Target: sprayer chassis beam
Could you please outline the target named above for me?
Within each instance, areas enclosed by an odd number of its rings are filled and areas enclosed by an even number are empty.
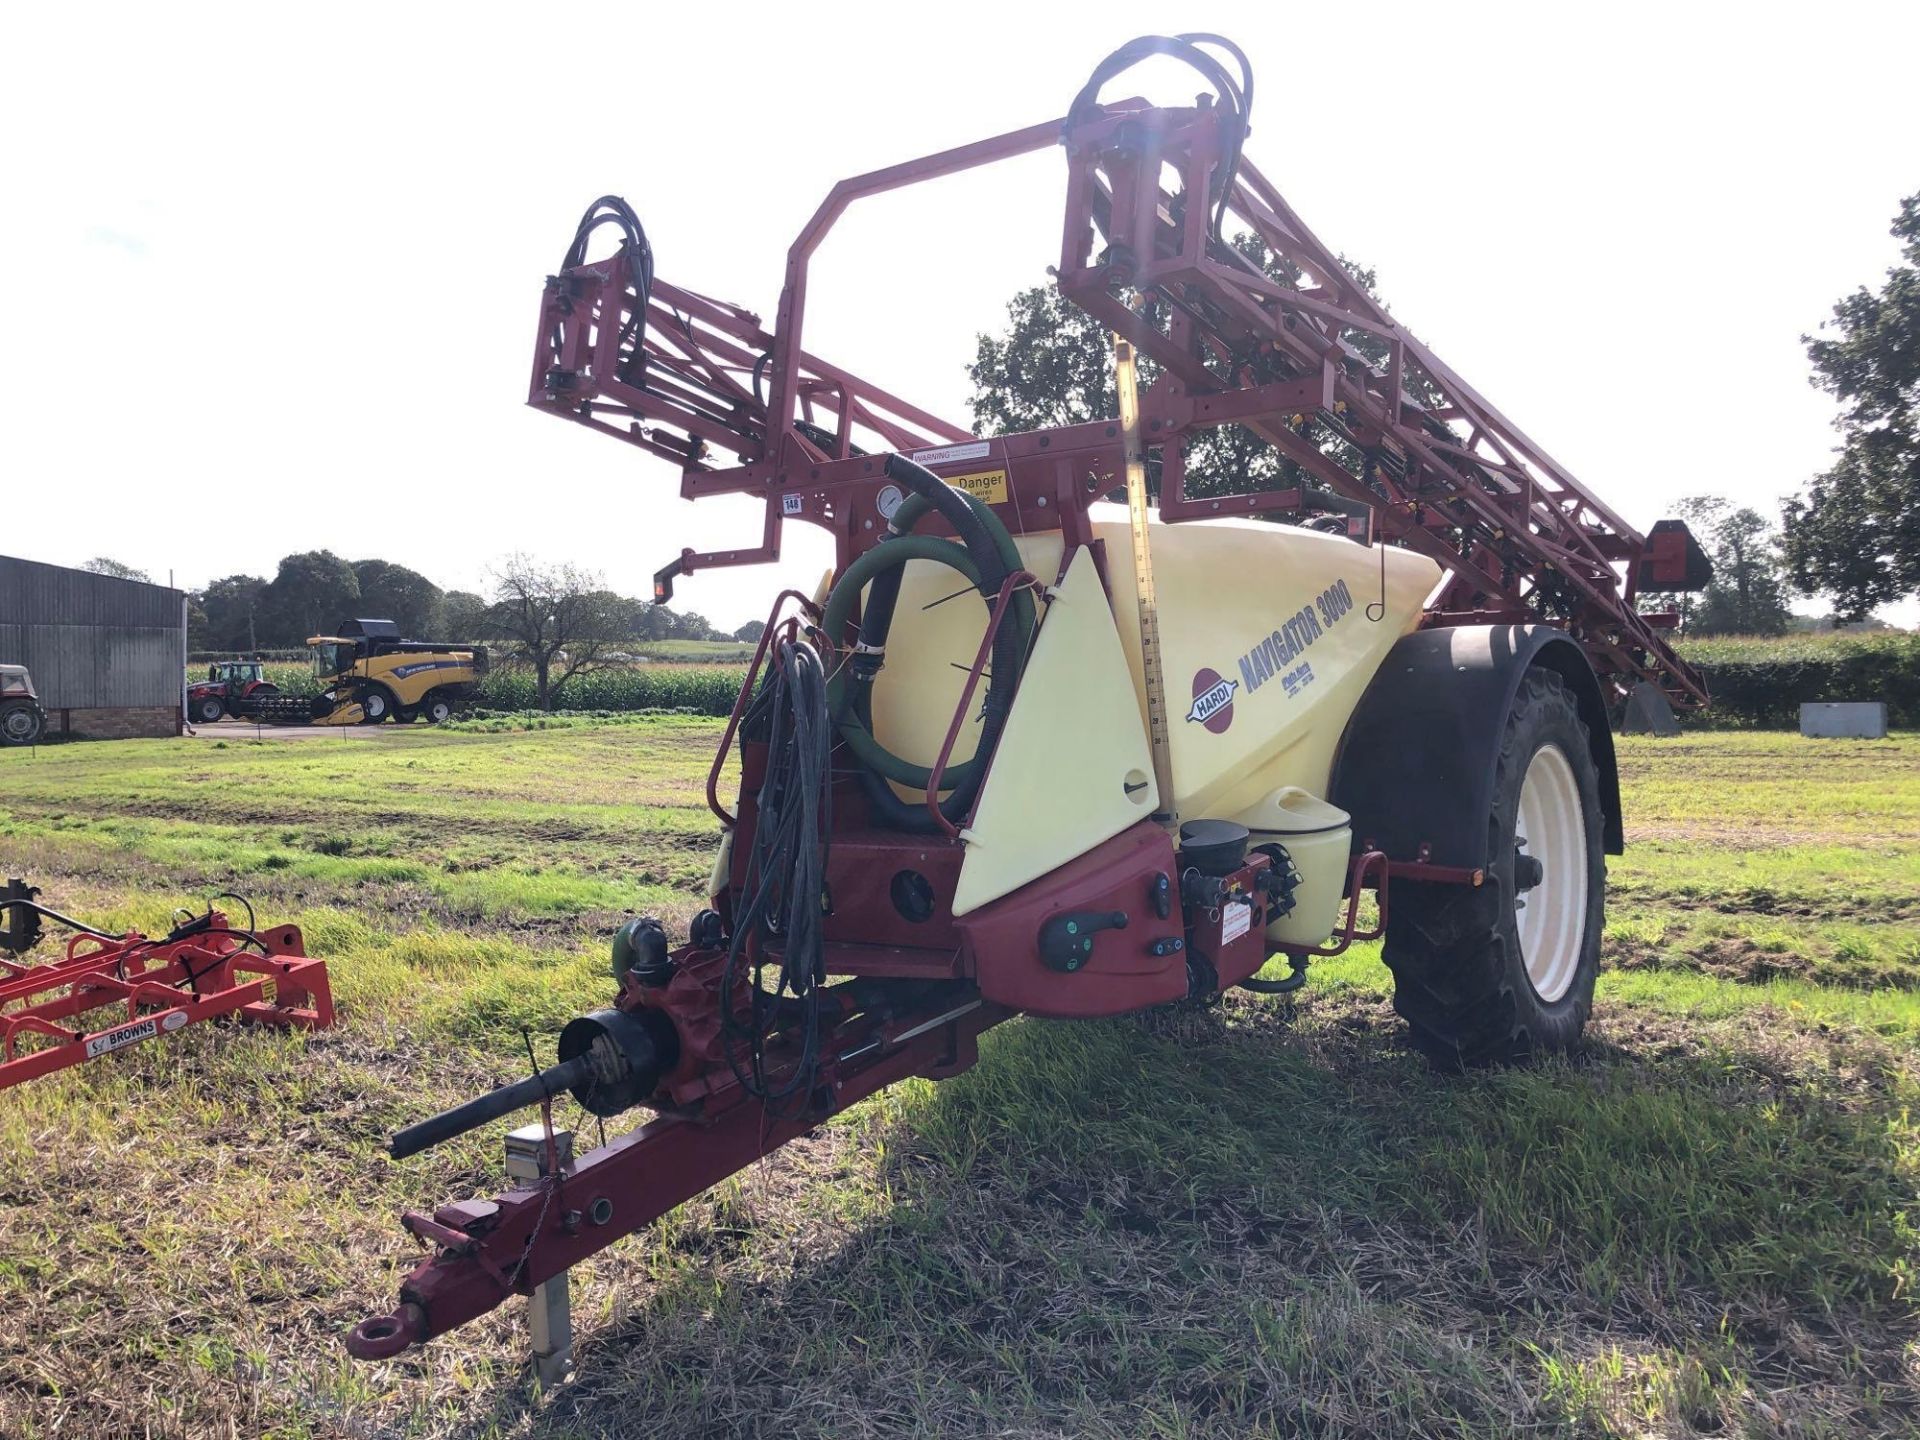
[[[399,1310],[361,1322],[349,1336],[349,1351],[360,1358],[384,1358],[470,1321],[551,1278],[881,1089],[917,1075],[944,1080],[976,1062],[978,1036],[1010,1013],[975,1002],[956,1015],[952,1005],[885,1023],[862,1016],[822,1039],[830,1058],[819,1076],[820,1107],[792,1119],[774,1118],[730,1080],[716,1082],[713,1095],[699,1116],[660,1116],[580,1157],[555,1179],[523,1185],[493,1199],[446,1204],[429,1217],[410,1211],[402,1221],[411,1234],[438,1247],[403,1282]]]

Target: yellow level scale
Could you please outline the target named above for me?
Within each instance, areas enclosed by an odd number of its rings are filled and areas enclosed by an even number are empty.
[[[1142,667],[1151,754],[1159,803],[1154,818],[1171,828],[1177,827],[1164,682],[1157,602],[1150,550],[1146,458],[1141,436],[1135,351],[1126,338],[1114,335],[1115,374],[1125,459],[1125,480],[1141,639]]]

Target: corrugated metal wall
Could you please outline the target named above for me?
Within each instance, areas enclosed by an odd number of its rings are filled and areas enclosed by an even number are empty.
[[[183,675],[182,592],[173,589],[0,556],[0,662],[27,664],[46,709],[179,705]]]

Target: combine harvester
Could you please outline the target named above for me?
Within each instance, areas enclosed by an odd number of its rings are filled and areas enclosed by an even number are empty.
[[[231,662],[211,668],[208,680],[189,690],[190,714],[207,724],[228,714],[240,719],[282,725],[376,725],[392,719],[408,724],[421,717],[437,725],[451,718],[455,706],[475,694],[490,665],[486,647],[404,639],[396,623],[387,619],[350,619],[341,622],[338,635],[308,637],[319,694],[286,695],[266,681],[259,662]]]
[[[707,785],[723,834],[706,908],[681,946],[646,918],[616,936],[612,1003],[566,1025],[554,1067],[401,1132],[391,1150],[401,1158],[536,1102],[549,1110],[545,1173],[492,1200],[462,1200],[403,1221],[433,1251],[404,1282],[397,1311],[360,1323],[348,1345],[362,1359],[395,1355],[535,1288],[882,1086],[968,1069],[982,1032],[1012,1016],[1104,1017],[1245,987],[1265,994],[1297,990],[1312,959],[1383,934],[1398,1007],[1418,1048],[1447,1067],[1519,1061],[1572,1046],[1590,1013],[1603,917],[1604,857],[1623,845],[1609,712],[1636,684],[1658,687],[1679,708],[1705,703],[1703,683],[1661,638],[1673,617],[1637,614],[1636,588],[1682,589],[1695,548],[1675,525],[1644,539],[1367,296],[1242,152],[1253,85],[1244,57],[1218,36],[1135,40],[1101,63],[1064,118],[841,182],[791,247],[775,323],[661,280],[635,213],[611,196],[589,209],[543,299],[529,403],[680,465],[685,498],[753,494],[766,508],[757,545],[678,558],[656,576],[656,599],[699,569],[777,560],[786,521],[822,526],[838,545],[831,587],[778,596]],[[1087,424],[981,439],[821,359],[803,344],[809,260],[845,209],[860,198],[1063,145],[1067,185],[1059,289],[1115,333],[1120,414]],[[1207,428],[1244,425],[1289,461],[1287,488],[1188,495],[1182,446]],[[1099,100],[1105,83],[1151,54],[1178,57],[1214,91],[1184,108]],[[549,1103],[565,1091],[602,1118],[645,1105],[655,1117],[574,1161],[553,1142]],[[1300,270],[1298,285],[1278,284],[1229,241],[1242,230]],[[721,767],[738,746],[738,794],[721,796]],[[614,254],[588,259],[601,227],[619,232]],[[1136,390],[1136,356],[1151,357],[1158,378]],[[1359,900],[1372,891],[1378,925],[1363,929]],[[1345,537],[1302,523],[1333,514]]]

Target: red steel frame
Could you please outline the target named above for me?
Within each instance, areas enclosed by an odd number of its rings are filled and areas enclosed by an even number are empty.
[[[1008,496],[995,509],[1012,533],[1061,530],[1069,548],[1094,541],[1087,507],[1120,485],[1126,457],[1117,420],[981,439],[822,360],[802,347],[809,257],[855,199],[1065,143],[1069,183],[1059,279],[1063,292],[1159,362],[1160,376],[1142,398],[1142,433],[1162,452],[1162,520],[1298,511],[1308,481],[1370,506],[1378,534],[1436,558],[1449,574],[1427,624],[1553,619],[1568,626],[1615,689],[1652,679],[1682,705],[1703,702],[1705,689],[1634,607],[1635,576],[1646,542],[1368,298],[1257,171],[1242,161],[1227,206],[1240,224],[1300,269],[1309,283],[1291,289],[1242,264],[1212,237],[1203,205],[1182,206],[1177,193],[1212,194],[1224,146],[1221,114],[1205,106],[1157,110],[1136,99],[1093,109],[1081,123],[1048,122],[840,183],[792,245],[775,327],[742,309],[655,279],[643,302],[624,251],[549,279],[529,403],[629,441],[682,467],[682,495],[759,494],[766,512],[758,546],[681,556],[657,577],[661,599],[677,573],[777,559],[783,522],[797,518],[835,535],[841,567],[879,537],[867,524],[885,481],[880,451],[908,451],[935,472],[1006,471]],[[836,790],[834,911],[880,918],[825,942],[826,971],[866,977],[834,988],[847,997],[823,1032],[814,1106],[791,1119],[770,1114],[731,1074],[718,1037],[723,955],[685,946],[664,989],[626,985],[620,1007],[666,1011],[680,1036],[681,1060],[654,1095],[661,1115],[536,1183],[404,1217],[407,1230],[434,1248],[403,1282],[399,1308],[355,1327],[347,1346],[359,1358],[387,1358],[533,1289],[851,1103],[908,1076],[948,1077],[974,1063],[979,1035],[1012,1012],[981,999],[962,947],[914,948],[887,930],[881,887],[905,847],[930,874],[958,868],[954,834],[905,837],[845,822]],[[1304,488],[1192,498],[1184,493],[1181,445],[1196,432],[1227,422],[1247,426],[1297,464]],[[738,812],[720,800],[720,774],[771,646],[816,634],[819,610],[796,591],[777,597],[708,780],[707,802],[736,839],[755,822],[752,746],[746,746]],[[1368,841],[1351,864],[1347,913],[1330,944],[1295,956],[1334,955],[1385,926],[1390,876],[1478,885],[1485,876],[1377,852]],[[1000,589],[925,798],[937,816],[939,782],[1013,593],[1037,578],[1017,572]],[[1327,436],[1365,458],[1356,472],[1321,450]],[[1375,926],[1359,929],[1359,896],[1371,887],[1380,901]],[[1360,358],[1356,335],[1387,358],[1378,368]],[[861,998],[876,976],[894,999]],[[1168,320],[1147,319],[1147,298]]]
[[[819,1124],[818,1112],[784,1119],[772,1116],[728,1075],[707,1083],[699,1112],[666,1113],[580,1157],[572,1166],[494,1198],[444,1204],[430,1216],[408,1211],[402,1226],[437,1250],[407,1277],[398,1310],[362,1321],[348,1338],[349,1352],[362,1359],[387,1358],[498,1307],[511,1294],[531,1294],[535,1287]],[[1011,1016],[1003,1009],[967,998],[895,1020],[865,1017],[833,1031],[832,1053],[818,1076],[835,1112],[908,1077],[947,1078],[976,1062],[978,1035]]]
[[[176,941],[155,941],[131,932],[118,940],[84,933],[70,939],[63,959],[31,967],[0,956],[0,1089],[113,1053],[132,1044],[168,1037],[193,1023],[229,1015],[252,1022],[312,1029],[329,1027],[335,1018],[325,962],[305,956],[299,928],[285,925],[253,935],[229,928],[226,916],[216,911],[205,929]],[[124,1018],[92,1030],[75,1022],[106,1007],[124,1007]],[[50,1043],[22,1045],[31,1036]]]
[[[622,438],[682,466],[682,495],[762,494],[767,508],[757,547],[682,555],[663,572],[663,597],[674,573],[778,559],[783,522],[796,518],[834,533],[842,564],[879,538],[857,524],[881,486],[879,458],[856,449],[916,451],[981,443],[969,432],[816,357],[802,345],[810,256],[855,200],[1065,143],[1069,182],[1058,274],[1061,291],[1155,360],[1161,374],[1142,397],[1142,431],[1162,454],[1162,520],[1299,511],[1301,489],[1190,498],[1184,492],[1183,442],[1201,430],[1232,422],[1259,434],[1315,484],[1372,507],[1377,535],[1435,558],[1450,576],[1425,620],[1430,625],[1547,620],[1566,625],[1616,692],[1650,680],[1684,708],[1705,703],[1705,685],[1659,634],[1671,618],[1637,613],[1637,583],[1648,542],[1368,296],[1254,165],[1240,160],[1227,207],[1234,223],[1304,273],[1301,287],[1279,285],[1210,235],[1206,205],[1182,203],[1219,183],[1226,115],[1205,105],[1162,109],[1131,100],[1100,107],[1078,124],[1054,120],[839,183],[791,247],[774,329],[746,310],[656,280],[642,314],[624,254],[578,267],[548,283],[528,402]],[[1115,488],[1124,460],[1117,423],[1101,422],[990,438],[985,452],[930,469],[1007,469],[1011,494],[999,513],[1013,533],[1061,529],[1070,547],[1091,539],[1085,508]],[[1355,347],[1363,336],[1387,354],[1383,367],[1368,363]],[[1357,474],[1322,447],[1322,439],[1362,458]],[[1149,298],[1167,322],[1147,318]]]

